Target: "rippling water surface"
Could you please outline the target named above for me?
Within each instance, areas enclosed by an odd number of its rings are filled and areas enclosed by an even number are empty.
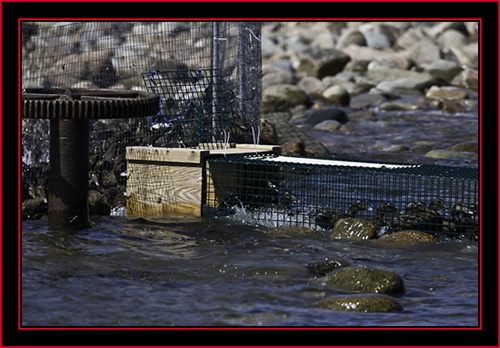
[[[450,240],[434,244],[426,243],[403,247],[389,246],[378,241],[357,241],[333,240],[323,233],[305,233],[294,230],[284,231],[256,225],[251,221],[242,222],[242,215],[237,218],[149,219],[128,219],[121,217],[94,218],[91,228],[74,232],[48,230],[46,219],[22,222],[22,325],[29,326],[341,326],[478,326],[478,242]],[[322,261],[326,258],[343,260],[354,266],[365,266],[394,271],[404,279],[407,293],[396,296],[405,311],[394,313],[347,313],[318,308],[315,303],[326,297],[342,293],[309,281],[314,277],[304,266],[308,263]]]

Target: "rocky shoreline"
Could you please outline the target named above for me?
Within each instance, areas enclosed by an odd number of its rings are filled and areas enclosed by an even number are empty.
[[[335,22],[307,23],[285,22],[264,24],[262,29],[263,71],[263,112],[285,112],[289,114],[288,121],[321,143],[332,156],[351,159],[377,159],[390,161],[461,165],[478,165],[478,62],[477,23],[447,22]],[[345,144],[356,143],[351,147]]]

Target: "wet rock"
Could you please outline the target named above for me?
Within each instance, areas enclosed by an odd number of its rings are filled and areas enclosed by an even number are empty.
[[[305,124],[311,125],[315,125],[326,120],[335,120],[343,124],[344,123],[348,122],[348,116],[343,110],[335,108],[327,108],[325,109],[317,110],[313,110],[305,120]]]
[[[369,221],[363,219],[357,218],[345,218],[337,221],[333,227],[330,238],[335,239],[345,239],[360,240],[371,239],[376,238],[376,230],[373,224]]]
[[[393,298],[386,295],[371,294],[369,295],[358,295],[340,296],[327,298],[318,302],[317,306],[328,309],[337,311],[360,312],[395,312],[403,310],[402,306]]]
[[[440,99],[434,104],[437,110],[440,110],[447,113],[455,113],[468,112],[467,108],[463,106],[459,103],[453,100],[441,99]]]
[[[261,118],[260,123],[260,142],[261,144],[270,145],[275,145],[279,143],[279,142],[276,130],[274,124],[269,120],[265,118]]]
[[[111,211],[111,206],[105,200],[102,194],[95,190],[89,190],[87,202],[89,215],[109,215]]]
[[[316,262],[307,264],[306,267],[311,273],[317,275],[324,276],[328,273],[340,267],[346,267],[348,266],[347,262],[338,260],[334,260],[326,258],[323,262]]]
[[[457,144],[450,147],[449,150],[453,151],[464,152],[475,153],[479,153],[479,146],[478,142],[473,141],[475,142],[466,142]]]
[[[295,140],[291,140],[282,144],[281,145],[281,151],[283,155],[302,156],[306,154],[305,149],[305,145],[303,141],[296,139]]]
[[[436,149],[430,151],[425,154],[425,157],[440,159],[461,158],[477,159],[479,155],[475,153],[463,152],[454,151],[442,149]]]
[[[325,285],[337,288],[338,289],[351,292],[368,293],[377,293],[384,294],[403,293],[405,289],[404,283],[400,276],[391,271],[376,269],[372,268],[354,267],[347,266],[339,268],[327,274],[323,280]]]
[[[21,205],[21,216],[22,220],[29,219],[40,219],[43,215],[47,214],[47,200],[41,197],[36,198],[28,199],[23,201]]]
[[[283,111],[287,111],[294,106],[301,104],[306,104],[309,100],[308,96],[302,89],[297,86],[289,84],[283,84],[277,85],[270,86],[264,89],[262,95],[262,108],[264,113],[268,112]]]
[[[427,242],[435,242],[433,243],[440,242],[438,238],[434,236],[424,232],[415,230],[406,230],[400,231],[395,233],[383,235],[379,240],[388,241],[394,242],[399,244],[404,243]]]

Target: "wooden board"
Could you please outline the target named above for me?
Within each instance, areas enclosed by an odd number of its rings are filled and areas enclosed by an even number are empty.
[[[244,154],[280,152],[279,146],[238,144],[233,148],[210,150],[181,148],[127,147],[126,152],[128,177],[126,194],[127,198],[126,211],[126,217],[165,216],[201,216],[203,204],[207,202],[219,202],[227,197],[203,197],[203,185],[215,185],[206,171],[206,159],[213,156]],[[224,185],[239,187],[238,191],[244,186],[247,179],[243,177],[231,179],[234,183],[225,181]],[[216,164],[220,166],[233,166],[236,164]],[[215,192],[213,189],[207,191]]]

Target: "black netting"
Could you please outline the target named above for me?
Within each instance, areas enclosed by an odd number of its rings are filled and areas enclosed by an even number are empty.
[[[270,226],[279,226],[283,225],[311,227],[320,230],[330,230],[340,218],[359,217],[372,221],[379,235],[404,230],[416,230],[454,237],[478,238],[479,228],[479,174],[477,169],[442,166],[400,165],[309,159],[267,155],[263,156],[238,156],[210,158],[206,192],[205,215],[227,215],[243,211],[257,221]]]
[[[158,129],[163,129],[165,136],[165,147],[188,147],[221,148],[230,141],[232,135],[233,143],[235,138],[232,105],[234,101],[234,94],[227,83],[223,80],[220,70],[214,69],[199,69],[195,70],[183,70],[155,71],[143,74],[144,82],[149,91],[161,95],[160,112],[148,119],[152,127]]]

